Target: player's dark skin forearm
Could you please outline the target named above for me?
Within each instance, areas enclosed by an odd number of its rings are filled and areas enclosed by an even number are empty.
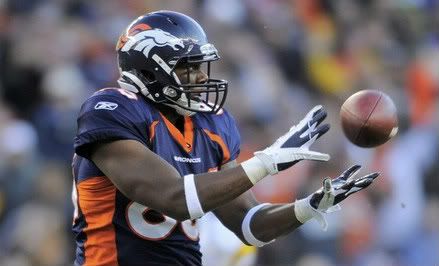
[[[183,179],[175,168],[137,141],[131,140],[120,140],[101,144],[94,147],[91,157],[92,160],[99,168],[125,196],[132,200],[156,210],[177,220],[185,220],[190,218],[187,210],[184,185]],[[234,199],[253,186],[240,165],[224,171],[196,175],[195,181],[200,202],[205,212],[210,211]]]
[[[303,224],[296,219],[295,215],[293,202],[288,204],[272,204],[262,207],[253,217],[250,226],[255,237],[259,240],[264,242],[268,242],[280,236],[291,232]],[[235,200],[215,210],[215,214],[228,229],[232,231],[245,243],[247,243],[242,233],[242,222],[246,214],[251,208],[260,204],[254,198],[250,192],[246,192]]]
[[[212,173],[208,173],[196,175],[195,181],[199,198],[204,210],[212,210],[234,199],[246,191],[250,189],[253,185],[248,178],[242,167],[239,164],[237,167],[223,171]]]
[[[267,242],[280,236],[288,233],[294,230],[302,224],[296,218],[294,212],[294,204],[292,203],[290,204],[275,204],[266,206],[259,210],[255,215],[250,225],[253,233],[256,238],[264,242]]]
[[[250,226],[255,237],[261,241],[266,242],[270,241],[282,235],[289,233],[302,225],[295,217],[294,206],[293,202],[286,204],[270,204],[258,210],[252,218]],[[242,233],[242,223],[246,215],[250,209],[260,204],[253,195],[251,191],[247,191],[237,198],[222,206],[214,210],[214,213],[227,228],[232,231],[245,243],[247,243]],[[226,170],[237,166],[237,161],[233,161],[222,166],[222,171],[226,171]]]

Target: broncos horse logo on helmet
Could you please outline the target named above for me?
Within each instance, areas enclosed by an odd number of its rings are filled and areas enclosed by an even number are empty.
[[[165,104],[172,107],[181,115],[192,115],[197,112],[217,113],[223,105],[227,94],[228,83],[224,80],[210,78],[210,63],[219,59],[218,50],[208,42],[205,32],[197,22],[184,14],[168,11],[158,11],[141,16],[132,22],[120,38],[117,45],[119,69],[122,77],[117,81],[121,87],[134,92],[139,92],[154,102]],[[203,83],[194,83],[182,84],[175,72],[175,67],[187,65],[192,63],[207,63],[207,74],[209,78]]]
[[[145,30],[131,37],[128,37],[128,41],[122,47],[121,51],[127,52],[131,49],[138,51],[142,51],[145,56],[149,58],[149,53],[152,48],[158,46],[158,47],[169,46],[176,50],[184,48],[184,44],[182,40],[160,29],[153,29],[149,30]]]

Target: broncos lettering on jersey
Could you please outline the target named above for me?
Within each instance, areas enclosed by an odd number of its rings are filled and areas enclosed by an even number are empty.
[[[132,201],[123,195],[89,158],[90,148],[94,143],[126,139],[138,141],[175,167],[181,175],[205,173],[219,169],[222,164],[235,159],[239,155],[240,137],[234,121],[227,111],[216,114],[197,114],[185,118],[183,134],[171,123],[150,103],[140,96],[125,90],[116,88],[107,88],[97,92],[83,104],[78,119],[78,129],[74,144],[75,154],[73,161],[74,186],[72,196],[75,207],[73,229],[76,239],[76,254],[75,265],[124,265],[128,266],[145,265],[201,265],[201,259],[197,222],[188,220],[181,222],[175,220],[145,206]]]

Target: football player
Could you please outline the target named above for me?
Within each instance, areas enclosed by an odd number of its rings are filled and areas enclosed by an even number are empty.
[[[132,22],[120,38],[117,45],[118,61],[120,71],[119,88],[106,88],[96,92],[83,104],[78,119],[78,128],[74,145],[76,153],[73,160],[74,185],[72,194],[75,207],[73,228],[76,238],[76,254],[75,265],[201,265],[201,256],[198,240],[197,219],[211,210],[226,227],[235,233],[244,243],[258,247],[271,242],[278,236],[290,232],[310,219],[315,218],[325,227],[324,213],[338,208],[338,203],[351,194],[368,186],[379,173],[374,173],[358,178],[352,178],[361,166],[353,166],[334,180],[325,179],[323,187],[305,199],[282,205],[257,202],[248,190],[266,175],[274,175],[302,160],[328,161],[329,155],[310,150],[310,145],[329,130],[329,125],[322,123],[327,114],[321,106],[316,106],[295,126],[268,148],[255,153],[254,157],[238,165],[236,161],[240,147],[240,138],[234,119],[223,107],[228,88],[227,81],[210,77],[210,64],[219,59],[217,50],[207,39],[202,27],[190,17],[176,12],[160,11],[143,15]]]

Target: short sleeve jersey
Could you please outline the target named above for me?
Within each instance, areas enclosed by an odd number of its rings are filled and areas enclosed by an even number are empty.
[[[197,222],[190,220],[179,222],[156,211],[133,201],[123,195],[89,158],[91,145],[116,140],[136,140],[175,167],[181,176],[189,174],[199,174],[220,169],[221,165],[237,158],[240,147],[240,138],[234,120],[228,112],[223,110],[216,114],[204,114],[198,113],[190,117],[185,117],[183,133],[181,132],[149,102],[139,95],[117,88],[107,88],[96,92],[82,106],[78,119],[78,129],[74,142],[75,154],[72,165],[74,178],[73,199],[75,210],[73,229],[76,239],[76,254],[75,265],[201,265],[201,255],[198,241],[199,237]]]

